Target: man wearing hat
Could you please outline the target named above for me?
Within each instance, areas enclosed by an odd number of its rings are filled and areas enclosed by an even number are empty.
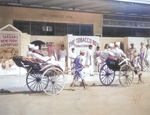
[[[35,46],[34,44],[29,44],[28,47],[29,51],[27,53],[27,57],[32,58],[33,56],[33,52],[32,52]]]
[[[146,53],[146,47],[145,49],[144,44],[145,43],[141,42],[140,55],[141,68],[142,72],[144,68],[143,67],[145,57]]]
[[[86,89],[86,85],[84,80],[85,76],[83,72],[83,68],[85,68],[84,63],[83,65],[84,60],[85,50],[81,50],[80,53],[80,55],[76,57],[74,62],[75,64],[74,68],[76,71],[75,72],[76,76],[75,74],[73,81],[71,85],[71,88],[70,89],[74,91],[74,85],[76,81],[80,78],[82,79],[82,84],[83,82],[84,89]]]
[[[127,51],[127,56],[131,62],[133,62],[134,65],[135,63],[136,52],[137,53],[136,48],[134,48],[134,43],[129,44],[131,45],[131,49],[130,47]]]

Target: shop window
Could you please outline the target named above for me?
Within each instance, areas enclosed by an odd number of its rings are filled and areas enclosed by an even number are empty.
[[[81,29],[80,35],[84,35],[91,36],[93,35],[93,25],[80,25],[80,29],[81,27],[80,31]]]
[[[46,33],[46,35],[54,35],[54,23],[46,23],[45,29]]]
[[[57,36],[64,36],[68,34],[79,35],[87,35],[92,36],[93,34],[93,25],[89,25],[77,24],[72,24],[56,23],[40,22],[32,22],[18,21],[14,21],[14,26],[24,33],[27,33],[33,35],[40,35]]]
[[[67,30],[66,32],[67,28],[66,24],[60,24],[62,23],[58,24],[60,23],[55,23],[54,26],[54,35],[57,36],[65,36],[67,34]]]
[[[46,27],[45,23],[39,22],[31,22],[31,35],[45,35],[46,34],[45,27]]]
[[[78,35],[80,35],[79,29],[79,25],[75,24],[68,24],[67,27],[67,34]]]
[[[15,27],[24,33],[26,33],[30,34],[30,22],[18,21],[14,21],[13,23],[14,27]]]

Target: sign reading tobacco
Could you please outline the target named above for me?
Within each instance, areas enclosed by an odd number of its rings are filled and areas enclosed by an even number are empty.
[[[97,36],[68,36],[67,40],[68,38],[68,55],[69,57],[72,51],[72,48],[76,49],[75,50],[76,55],[79,55],[80,54],[80,50],[85,50],[86,52],[89,48],[89,45],[92,45],[93,46],[92,53],[93,53],[93,55],[96,50],[96,48],[99,44],[99,37]],[[70,69],[70,59],[68,59],[68,66]]]

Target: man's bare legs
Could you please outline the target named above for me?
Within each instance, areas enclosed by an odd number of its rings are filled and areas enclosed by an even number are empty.
[[[74,88],[75,81],[74,79],[70,86],[70,90],[75,91]]]
[[[75,91],[74,87],[76,80],[73,80],[73,81],[70,86],[70,90]],[[83,78],[82,81],[82,82],[84,89],[87,89],[86,84]]]
[[[141,72],[138,76],[138,84],[141,83],[145,83],[143,82],[141,76],[142,78],[142,74]]]
[[[82,79],[82,81],[84,89],[86,89],[86,85],[84,79]]]

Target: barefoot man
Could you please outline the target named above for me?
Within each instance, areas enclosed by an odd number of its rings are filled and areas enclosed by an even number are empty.
[[[75,62],[74,70],[75,68],[75,75],[73,81],[71,85],[71,88],[70,89],[74,91],[74,85],[76,81],[80,78],[82,79],[82,84],[83,82],[84,89],[86,89],[86,85],[84,80],[84,76],[85,77],[83,72],[83,68],[85,68],[84,64],[83,66],[85,52],[86,51],[82,50],[80,51],[80,55],[76,57],[74,64]]]

